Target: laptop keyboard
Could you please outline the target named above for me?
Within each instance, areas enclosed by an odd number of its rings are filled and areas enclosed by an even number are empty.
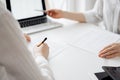
[[[120,67],[103,67],[104,70],[115,80],[120,80]]]
[[[62,24],[55,22],[47,22],[49,23],[44,23],[37,25],[26,27],[22,28],[23,32],[29,34],[31,34],[44,31],[57,28],[62,27]]]
[[[46,17],[42,17],[40,18],[36,18],[27,20],[19,21],[20,24],[22,28],[31,26],[40,24],[45,23],[47,22],[47,18]]]

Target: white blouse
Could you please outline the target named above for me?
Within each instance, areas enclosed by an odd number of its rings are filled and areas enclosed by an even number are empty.
[[[37,57],[36,61],[39,61],[39,66],[38,66],[33,58],[32,54],[29,51],[27,47],[26,42],[24,38],[23,34],[18,23],[13,17],[9,11],[8,11],[4,8],[2,3],[0,1],[0,80],[54,80],[53,76],[48,64],[47,60],[43,57],[41,56]]]
[[[120,35],[120,0],[97,0],[95,5],[94,9],[85,13],[85,17],[87,22],[93,23],[97,23],[101,21],[103,21],[105,28],[110,31],[115,33],[119,33]]]

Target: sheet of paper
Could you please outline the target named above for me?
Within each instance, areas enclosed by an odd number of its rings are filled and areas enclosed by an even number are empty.
[[[90,78],[90,80],[98,80],[94,73],[95,73],[97,72],[91,73],[93,72],[90,73],[89,71],[88,75]]]
[[[109,59],[105,59],[104,62],[104,64],[102,65],[107,66],[118,66],[116,67],[120,66],[120,57],[116,57],[116,58]]]
[[[96,53],[95,54],[99,53],[99,51],[103,49],[105,47],[111,44],[116,42],[116,40],[117,42],[119,38],[120,40],[120,36],[116,34],[106,31],[102,30],[94,29],[89,32],[86,33],[86,35],[85,33],[83,37],[79,37],[78,39],[73,42],[71,43],[73,44],[69,44],[77,48],[80,48],[84,50],[88,51],[92,53]]]
[[[49,61],[51,69],[52,69],[55,77],[55,80],[91,80],[88,74],[88,72],[94,72],[98,71],[98,72],[102,70],[102,68],[101,68],[103,64],[103,59],[99,58],[95,55],[93,55],[89,54],[89,52],[75,48],[71,46],[67,47],[64,51],[62,51],[60,55],[59,55],[53,59]]]
[[[50,59],[58,55],[59,55],[60,52],[64,50],[67,46],[67,45],[63,43],[63,44],[55,42],[54,42],[50,39],[48,38],[46,42],[48,44],[50,52],[49,55],[49,59]],[[41,43],[42,41],[45,37],[43,39],[43,36],[41,37],[32,38],[32,42],[28,44],[29,49],[33,54],[33,49],[35,45]]]

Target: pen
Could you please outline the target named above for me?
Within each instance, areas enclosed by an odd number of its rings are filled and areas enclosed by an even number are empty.
[[[41,46],[47,39],[47,37],[37,46],[37,47]]]
[[[45,10],[44,10],[36,10],[34,11],[45,12]]]

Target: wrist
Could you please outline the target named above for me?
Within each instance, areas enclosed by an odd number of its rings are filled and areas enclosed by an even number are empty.
[[[62,13],[61,17],[64,18],[66,17],[66,11],[61,11],[61,15]]]
[[[39,65],[46,63],[48,63],[48,61],[45,57],[41,56],[37,56],[35,59],[36,63]]]
[[[39,53],[34,53],[34,56],[35,58],[39,56],[43,56]]]
[[[35,53],[34,56],[35,58],[39,57],[43,57],[47,60],[49,58],[44,55],[40,53]]]

